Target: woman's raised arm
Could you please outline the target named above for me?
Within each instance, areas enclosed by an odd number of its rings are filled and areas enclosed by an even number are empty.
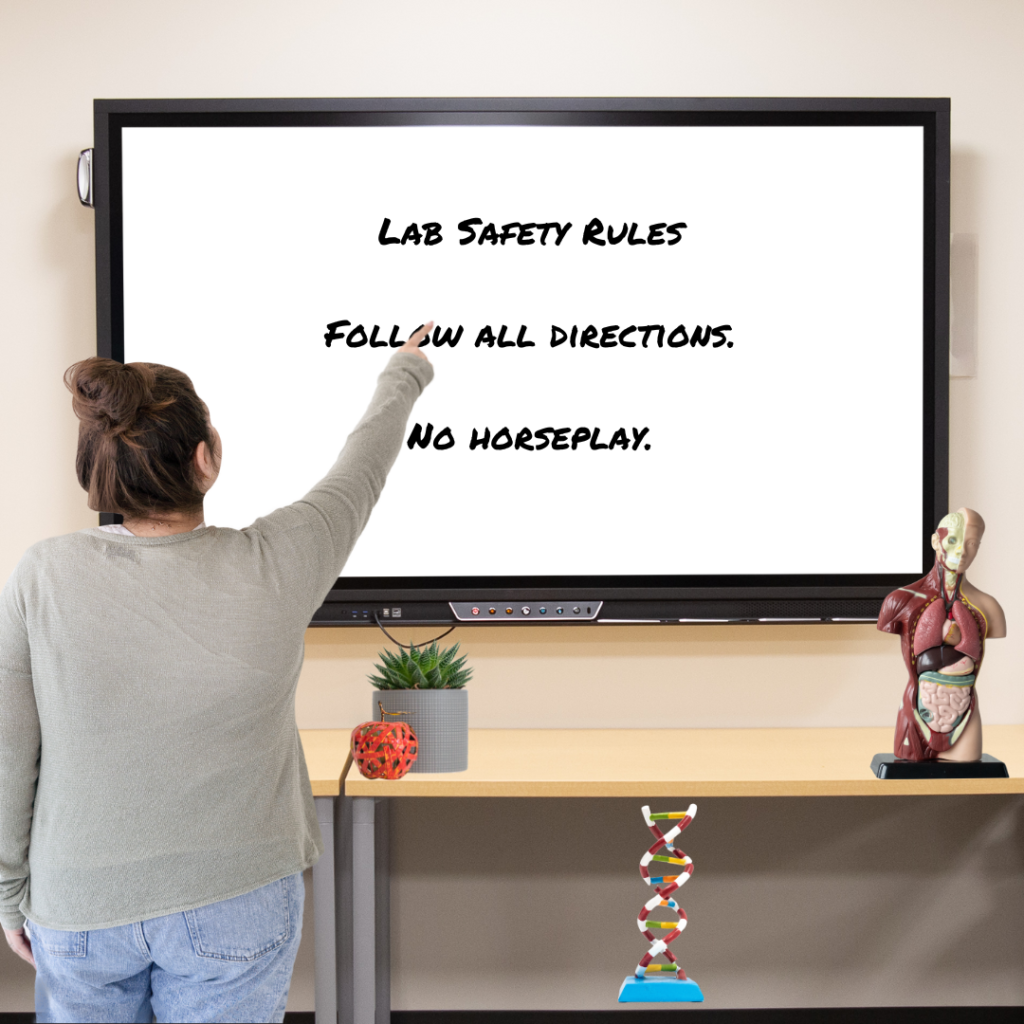
[[[419,347],[433,325],[431,321],[415,332],[404,346],[396,351],[379,376],[377,387],[365,413],[348,438],[337,460],[325,477],[297,502],[256,521],[249,529],[261,535],[264,544],[276,549],[277,557],[302,563],[304,587],[310,605],[300,612],[309,617],[337,578],[380,495],[389,472],[400,451],[413,404],[433,377],[433,367]]]

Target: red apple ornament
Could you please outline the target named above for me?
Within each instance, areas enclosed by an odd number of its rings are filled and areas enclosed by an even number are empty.
[[[357,726],[352,732],[351,745],[352,755],[361,774],[367,779],[399,779],[405,775],[418,757],[418,742],[415,734],[407,723],[399,721],[368,721]]]

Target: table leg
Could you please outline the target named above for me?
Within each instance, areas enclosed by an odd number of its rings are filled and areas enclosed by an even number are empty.
[[[376,1024],[390,1024],[391,1013],[390,942],[390,811],[391,801],[387,798],[379,798],[375,811],[375,901],[377,909],[377,926],[375,936]]]
[[[337,884],[336,903],[339,923],[338,936],[338,1024],[354,1024],[353,1001],[353,917],[352,894],[352,799],[343,797],[338,800],[339,818],[335,843],[335,863]]]
[[[353,1024],[390,1024],[390,972],[388,818],[387,802],[383,799],[352,798],[351,855],[352,985]]]
[[[336,821],[337,797],[315,797],[314,801],[325,852],[312,870],[315,956],[315,1006],[319,1024],[338,1024],[338,949],[335,857],[337,833],[340,823]]]

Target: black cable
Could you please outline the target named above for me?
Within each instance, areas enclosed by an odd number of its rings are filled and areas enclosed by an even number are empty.
[[[376,623],[387,638],[401,648],[409,650],[429,644],[435,643],[447,636],[455,629],[458,623],[455,624],[439,636],[429,641],[419,644],[406,645],[399,642],[387,631],[381,622],[378,614],[375,610],[374,615]]]

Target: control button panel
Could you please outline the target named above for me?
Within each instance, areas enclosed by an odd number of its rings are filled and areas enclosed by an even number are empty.
[[[537,621],[592,621],[597,619],[603,602],[599,600],[575,600],[568,601],[532,601],[528,603],[503,601],[465,601],[449,602],[456,619],[465,622],[498,622],[532,620]]]

